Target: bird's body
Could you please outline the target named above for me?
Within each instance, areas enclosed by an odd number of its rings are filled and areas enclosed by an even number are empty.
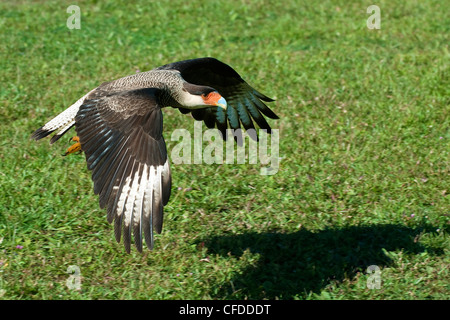
[[[270,132],[270,128],[262,114],[274,119],[278,117],[261,101],[273,101],[252,88],[229,66],[213,58],[200,58],[173,63],[145,72],[139,73],[102,84],[88,93],[63,112],[33,133],[32,138],[38,140],[57,130],[50,142],[54,143],[71,128],[75,125],[81,149],[85,154],[88,168],[92,173],[95,194],[99,194],[100,208],[107,208],[108,222],[114,222],[116,239],[118,243],[123,235],[125,247],[129,253],[132,237],[138,250],[142,252],[142,237],[151,250],[153,246],[153,230],[161,233],[163,218],[163,208],[169,200],[171,189],[171,176],[166,147],[162,133],[163,123],[162,108],[169,106],[177,108],[183,113],[191,113],[196,120],[203,120],[209,128],[217,127],[226,140],[226,130],[229,126],[233,129],[239,129],[241,123],[246,130],[254,129],[253,119],[260,127]]]

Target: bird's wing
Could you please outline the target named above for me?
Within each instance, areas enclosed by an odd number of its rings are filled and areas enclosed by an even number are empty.
[[[153,249],[153,230],[160,233],[162,228],[163,216],[163,207],[169,200],[171,188],[171,178],[165,142],[162,136],[162,128],[163,124],[162,115],[156,96],[157,89],[144,89],[113,92],[102,91],[101,87],[89,95],[81,106],[75,118],[76,132],[80,139],[82,149],[85,153],[88,169],[92,170],[92,177],[94,184],[94,192],[99,195],[100,208],[107,207],[107,216],[110,223],[114,220],[114,227],[116,239],[119,243],[122,232],[126,251],[130,252],[132,233],[137,250],[142,251],[142,234],[148,247]]]
[[[191,109],[179,108],[182,113],[191,113],[196,120],[204,121],[208,128],[214,128],[215,126],[222,132],[222,136],[226,139],[226,130],[228,126],[235,130],[240,129],[240,123],[245,128],[253,139],[257,140],[256,130],[253,121],[261,128],[271,132],[271,128],[264,117],[264,115],[272,119],[278,119],[277,115],[265,105],[263,101],[268,102],[274,101],[256,90],[246,83],[236,71],[226,64],[214,58],[197,58],[199,59],[186,60],[165,65],[156,69],[161,70],[175,70],[179,71],[184,80],[192,84],[209,86],[217,90],[227,100],[227,109],[226,111],[219,107],[215,107],[189,110]]]

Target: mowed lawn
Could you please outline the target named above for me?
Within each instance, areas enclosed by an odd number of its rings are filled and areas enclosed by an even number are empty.
[[[0,299],[449,299],[450,200],[449,153],[450,147],[449,12],[443,1],[250,1],[76,1],[1,1],[0,5]],[[277,101],[269,105],[281,119],[268,121],[279,133],[279,169],[275,175],[260,175],[263,164],[172,164],[173,184],[171,200],[165,209],[163,233],[156,236],[155,250],[126,254],[122,243],[115,243],[113,226],[107,223],[105,210],[100,210],[83,154],[62,157],[75,130],[50,147],[48,138],[38,142],[30,141],[30,134],[98,84],[179,60],[212,55],[232,66],[254,87]],[[164,131],[170,154],[178,142],[170,139],[175,129],[194,131],[194,119],[171,108],[164,110]],[[381,30],[367,28],[367,8],[374,3],[380,7]],[[81,8],[81,29],[69,29],[66,23],[71,14],[65,11],[73,3]]]

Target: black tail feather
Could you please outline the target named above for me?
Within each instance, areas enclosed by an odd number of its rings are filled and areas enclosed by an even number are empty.
[[[47,130],[43,129],[43,126],[38,129],[31,135],[31,139],[36,140],[36,141],[41,139],[51,134],[55,130]]]

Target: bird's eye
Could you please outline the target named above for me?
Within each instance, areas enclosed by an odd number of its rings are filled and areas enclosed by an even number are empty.
[[[204,93],[200,96],[202,96],[202,98],[206,100],[209,99],[209,98],[211,94],[212,93]]]

